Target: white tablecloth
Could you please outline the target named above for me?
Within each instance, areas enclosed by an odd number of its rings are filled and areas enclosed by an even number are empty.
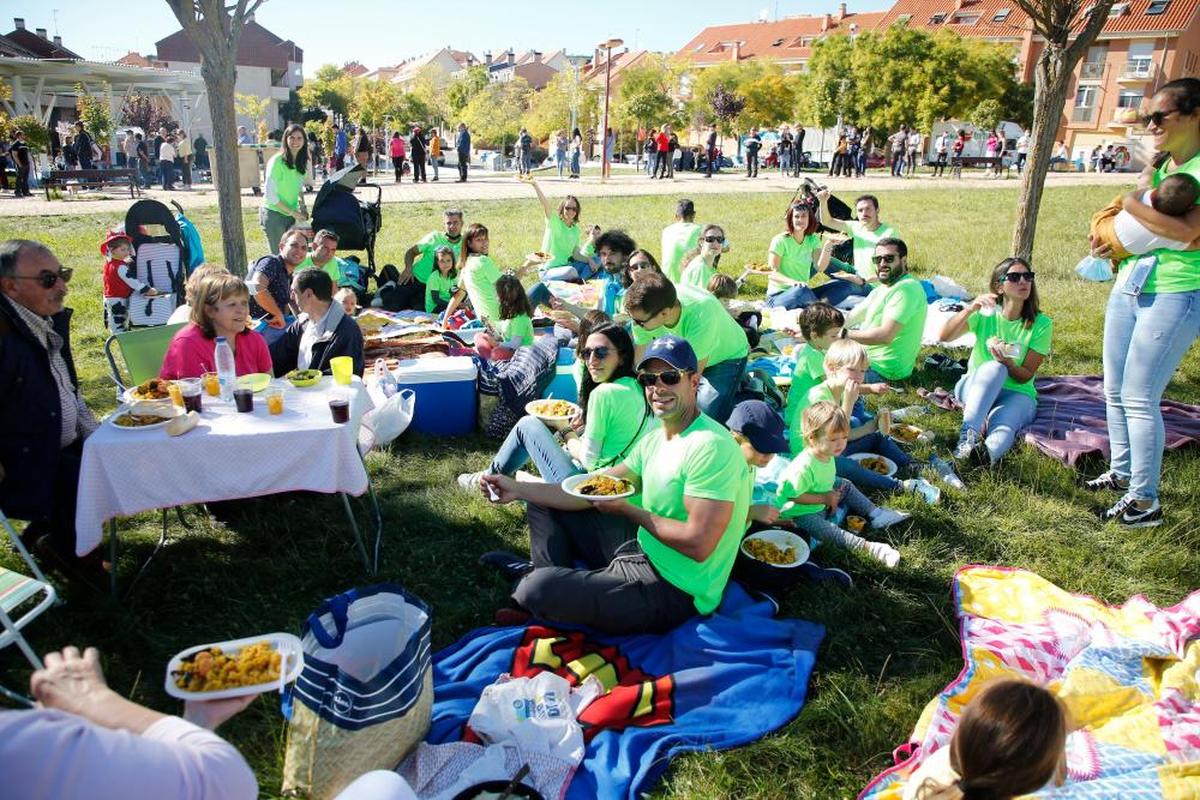
[[[328,404],[333,379],[326,375],[315,387],[298,390],[282,379],[274,382],[285,387],[284,413],[269,416],[264,393],[256,394],[253,414],[238,413],[233,404],[205,395],[200,421],[195,429],[179,437],[170,437],[162,427],[150,430],[120,429],[106,421],[86,440],[82,457],[76,519],[77,555],[85,555],[101,544],[105,522],[115,517],[182,505],[252,497],[288,491],[343,492],[359,496],[368,489],[368,478],[357,448],[357,434],[362,415],[373,406],[359,377],[353,383],[350,424],[334,424]]]

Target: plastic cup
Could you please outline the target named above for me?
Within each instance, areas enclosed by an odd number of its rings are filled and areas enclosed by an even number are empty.
[[[184,407],[184,402],[182,393],[177,381],[169,384],[168,389],[169,396],[173,404],[178,407]]]
[[[203,392],[202,381],[199,379],[185,379],[176,382],[181,396],[182,406],[186,411],[195,411],[199,414],[202,410],[202,402]]]
[[[233,397],[238,413],[249,413],[253,412],[254,404],[253,390],[247,387],[236,387],[233,392]]]
[[[205,372],[202,377],[203,386],[208,395],[212,397],[219,397],[221,393],[221,388],[218,374],[215,372]]]
[[[335,388],[330,395],[329,403],[332,419],[335,423],[342,424],[349,422],[350,414],[350,400],[349,393],[345,390]]]
[[[265,392],[265,398],[267,407],[269,414],[274,415],[282,414],[284,407],[284,393],[282,387],[270,387]]]
[[[348,356],[340,356],[330,359],[329,363],[335,383],[339,385],[350,385],[353,373],[353,359]]]

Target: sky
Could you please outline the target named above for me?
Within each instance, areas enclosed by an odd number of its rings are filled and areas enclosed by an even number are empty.
[[[526,0],[514,3],[503,0],[398,0],[267,0],[257,12],[257,21],[282,38],[291,39],[304,51],[304,73],[309,76],[322,64],[357,60],[371,68],[391,64],[447,45],[482,56],[484,51],[539,49],[548,53],[564,46],[572,54],[590,54],[597,43],[611,37],[623,38],[627,47],[674,52],[707,25],[753,21],[757,18],[835,12],[838,0],[687,0],[681,3],[648,3],[643,0],[605,0],[599,3],[570,0]],[[112,8],[91,0],[0,0],[0,33],[12,30],[12,17],[23,16],[29,29],[43,28],[62,36],[64,45],[90,60],[113,61],[131,50],[153,55],[156,41],[180,29],[165,0],[127,0],[110,20]],[[890,7],[891,0],[846,0],[850,11],[873,11]],[[337,9],[335,23],[329,9]]]

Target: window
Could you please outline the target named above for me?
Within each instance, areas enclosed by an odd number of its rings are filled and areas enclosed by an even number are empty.
[[[1144,98],[1143,92],[1138,90],[1122,90],[1119,95],[1117,103],[1117,108],[1128,109],[1138,109]]]
[[[1154,42],[1131,42],[1128,49],[1127,66],[1139,71],[1147,71],[1151,69],[1154,53]]]
[[[906,25],[911,20],[912,16],[911,14],[902,14],[897,17],[895,24]]]
[[[704,50],[705,46],[703,42],[697,44],[694,49],[694,52],[700,52]]]
[[[1170,0],[1152,0],[1145,12],[1146,15],[1161,15],[1166,11],[1170,4]]]
[[[782,38],[778,38],[772,42],[771,47],[778,47],[782,45],[785,39]]]
[[[1115,3],[1111,8],[1108,15],[1110,18],[1122,16],[1128,9],[1129,5],[1127,2]]]
[[[1010,13],[1010,9],[1004,8],[996,12],[992,18],[992,22],[998,23],[1003,22],[1006,20]]]
[[[943,23],[947,19],[947,14],[943,12],[934,13],[930,18],[929,24],[934,25],[938,25]]]
[[[974,25],[979,20],[980,14],[964,14],[960,13],[954,15],[951,19],[951,24],[964,25]]]
[[[1096,87],[1090,86],[1081,86],[1077,88],[1074,105],[1077,108],[1090,108],[1096,105],[1097,90]]]
[[[800,46],[805,47],[810,47],[814,41],[814,37],[803,37],[800,41]]]

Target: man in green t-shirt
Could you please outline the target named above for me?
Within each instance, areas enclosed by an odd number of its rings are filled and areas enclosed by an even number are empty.
[[[519,579],[512,596],[520,607],[537,617],[584,625],[615,634],[667,630],[698,614],[710,614],[721,601],[745,526],[751,496],[745,458],[731,433],[698,410],[697,393],[700,383],[696,354],[685,340],[670,335],[655,340],[638,365],[638,377],[652,411],[661,424],[640,440],[623,462],[605,473],[629,482],[638,493],[628,500],[582,500],[554,484],[518,482],[501,474],[481,477],[482,491],[498,502],[527,501],[532,562],[502,551],[486,554],[482,560]],[[587,569],[574,568],[582,560]]]
[[[875,195],[865,194],[855,199],[855,213],[858,220],[839,220],[832,217],[828,207],[829,193],[827,189],[816,193],[820,204],[821,221],[825,226],[852,236],[853,258],[852,271],[831,268],[826,272],[833,280],[813,291],[822,299],[834,306],[840,306],[851,296],[866,297],[879,282],[873,259],[875,246],[884,238],[899,238],[895,228],[879,220],[879,201]]]
[[[695,223],[695,205],[690,199],[682,199],[677,202],[674,222],[663,229],[661,237],[661,269],[673,283],[679,283],[681,279],[684,255],[691,250],[696,248],[702,228],[700,224]]]
[[[389,292],[387,307],[391,310],[413,309],[422,311],[425,301],[425,284],[434,268],[434,254],[439,246],[449,247],[454,253],[456,265],[461,255],[463,220],[463,211],[451,207],[443,212],[443,231],[431,231],[404,253],[404,270],[395,277],[396,292]]]
[[[315,235],[308,255],[296,268],[296,272],[308,269],[320,269],[328,274],[337,288],[346,287],[354,289],[358,292],[365,291],[365,287],[357,281],[358,269],[351,269],[351,265],[335,255],[339,242],[339,237],[333,230],[321,229]]]
[[[921,344],[928,310],[926,295],[921,283],[908,273],[907,245],[901,239],[885,238],[878,241],[873,258],[881,285],[874,289],[868,297],[848,314],[846,336],[866,346],[872,364],[865,377],[866,384],[908,378],[914,369]]]

